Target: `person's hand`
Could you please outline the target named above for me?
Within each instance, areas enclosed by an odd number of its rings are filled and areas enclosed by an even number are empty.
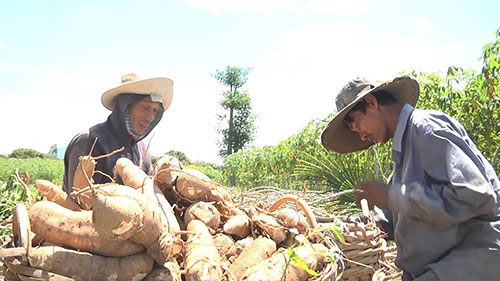
[[[360,206],[360,202],[363,198],[367,199],[370,209],[372,209],[374,205],[381,208],[387,207],[388,203],[387,204],[388,198],[388,185],[384,183],[377,181],[374,180],[362,182],[357,185],[354,190],[355,199],[358,206]]]

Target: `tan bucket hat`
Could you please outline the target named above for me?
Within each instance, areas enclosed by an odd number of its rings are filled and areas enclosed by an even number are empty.
[[[350,130],[344,122],[344,118],[349,111],[369,93],[384,90],[393,96],[399,104],[403,104],[407,103],[415,107],[420,93],[418,81],[408,76],[401,76],[390,81],[377,86],[374,85],[364,78],[356,78],[352,80],[346,85],[342,89],[336,98],[336,109],[338,113],[335,116],[324,129],[321,135],[322,144],[329,150],[340,153],[347,153],[362,150],[374,144],[369,141],[362,141],[358,133]]]
[[[165,111],[170,106],[173,95],[173,82],[171,79],[162,77],[158,78],[152,78],[143,80],[139,80],[136,74],[132,73],[130,74],[122,75],[120,86],[110,89],[103,94],[101,98],[102,103],[107,109],[112,110],[114,106],[116,97],[121,94],[127,94],[150,95],[152,100],[156,102],[161,102]]]

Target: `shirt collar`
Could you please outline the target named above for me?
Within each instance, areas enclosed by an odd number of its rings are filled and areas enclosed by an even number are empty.
[[[409,118],[414,109],[411,105],[407,104],[405,104],[402,108],[399,116],[395,132],[393,139],[392,147],[393,151],[401,152],[402,150],[402,145],[403,135],[405,131],[407,124]]]

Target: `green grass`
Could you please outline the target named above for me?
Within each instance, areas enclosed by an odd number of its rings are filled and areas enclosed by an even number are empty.
[[[3,222],[7,220],[11,219],[14,208],[18,203],[23,203],[27,205],[27,196],[25,191],[21,184],[15,183],[12,187],[8,188],[6,183],[0,181],[0,222]],[[33,185],[29,185],[28,187],[30,194],[30,198],[37,200],[41,200],[41,196],[34,187]],[[11,228],[10,223],[0,229],[0,236],[9,235],[11,234]]]
[[[26,179],[31,179],[27,183],[29,190],[31,199],[41,200],[41,198],[33,184],[36,179],[43,179],[51,181],[58,185],[62,184],[64,168],[63,160],[57,159],[53,159],[31,158],[27,159],[7,158],[0,158],[0,223],[11,218],[13,209],[17,203],[23,203],[27,204],[28,200],[24,188],[16,179],[15,175],[17,169],[20,176]],[[0,236],[8,235],[12,232],[10,225],[0,229]]]
[[[27,159],[7,158],[0,158],[0,181],[6,183],[8,188],[13,186],[16,181],[15,178],[15,171],[18,169],[20,176],[26,172],[28,173],[32,181],[39,179],[43,179],[51,181],[56,184],[60,185],[62,184],[64,169],[64,162],[60,159],[53,159],[31,158]]]

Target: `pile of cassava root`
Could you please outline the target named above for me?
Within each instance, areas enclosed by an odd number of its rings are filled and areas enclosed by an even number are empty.
[[[382,233],[365,229],[350,231],[344,225],[342,230],[346,235],[345,241],[334,232],[340,227],[333,224],[319,225],[304,200],[298,197],[286,196],[268,208],[264,206],[240,207],[228,190],[213,182],[205,175],[195,170],[185,169],[177,159],[171,156],[165,156],[155,163],[155,177],[147,176],[141,169],[126,158],[119,159],[116,164],[112,183],[95,185],[92,181],[96,160],[89,156],[82,156],[75,177],[73,191],[69,197],[59,186],[44,180],[36,180],[35,186],[45,199],[32,205],[28,211],[32,247],[27,250],[26,258],[8,262],[10,273],[5,275],[6,280],[131,280],[212,281],[221,280],[268,281],[295,280],[340,280],[344,271],[351,260],[344,254],[342,245],[352,245],[360,256],[354,241],[358,238],[368,243],[372,260],[365,265],[359,262],[355,263],[369,269],[366,274],[343,280],[368,280],[380,267],[377,260],[383,260],[384,249],[377,249]],[[296,202],[297,208],[283,208],[282,202],[291,201]],[[16,268],[31,268],[32,275],[16,272]]]

